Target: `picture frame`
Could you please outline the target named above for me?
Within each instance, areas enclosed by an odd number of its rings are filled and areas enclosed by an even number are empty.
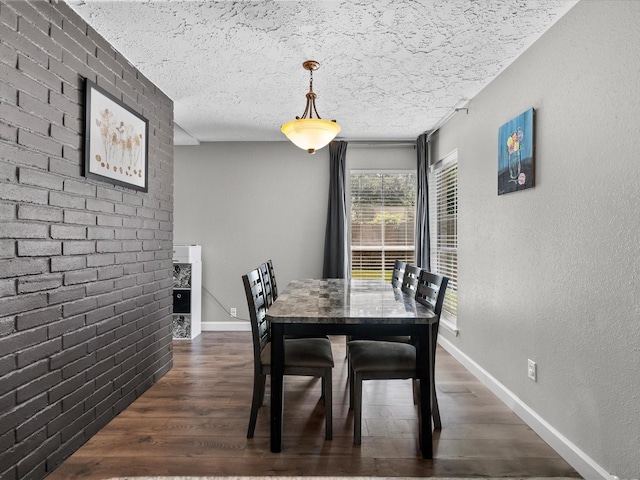
[[[535,160],[534,156],[535,148],[534,123],[535,113],[534,109],[530,108],[500,127],[498,133],[498,195],[528,189],[535,186]]]
[[[144,192],[148,192],[148,141],[149,123],[147,119],[90,80],[85,78],[85,113],[84,170],[85,177],[106,182]]]

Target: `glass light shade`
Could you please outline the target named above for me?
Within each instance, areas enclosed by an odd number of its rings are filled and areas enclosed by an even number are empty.
[[[325,146],[334,139],[341,129],[337,123],[329,120],[319,119],[298,119],[284,124],[281,128],[282,132],[288,137],[290,141],[300,148],[306,150],[310,153],[315,153],[315,151]]]

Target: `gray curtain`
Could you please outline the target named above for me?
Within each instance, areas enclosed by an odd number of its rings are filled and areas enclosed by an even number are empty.
[[[427,134],[422,134],[417,139],[417,185],[416,208],[415,231],[415,263],[422,268],[430,271],[430,248],[429,225],[429,198],[427,177],[429,157],[429,146]]]
[[[345,181],[347,142],[341,141],[329,143],[330,161],[330,180],[327,219],[325,237],[323,273],[323,278],[347,278],[347,267],[347,229]]]

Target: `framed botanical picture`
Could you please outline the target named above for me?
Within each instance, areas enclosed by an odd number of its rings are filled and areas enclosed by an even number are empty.
[[[534,168],[534,109],[531,108],[500,127],[498,134],[499,147],[498,152],[498,195],[531,188],[535,185]]]
[[[85,123],[84,172],[87,177],[146,192],[148,191],[148,120],[88,79],[85,82]]]

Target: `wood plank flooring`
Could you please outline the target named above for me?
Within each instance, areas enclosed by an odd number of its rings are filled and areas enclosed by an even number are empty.
[[[333,441],[324,441],[324,409],[320,400],[320,381],[315,379],[286,377],[283,446],[282,453],[272,454],[269,447],[269,386],[253,439],[246,438],[252,391],[253,374],[251,336],[249,332],[204,332],[195,341],[175,341],[173,369],[48,476],[49,480],[73,479],[94,480],[120,476],[164,475],[217,476],[299,475],[330,476],[369,476],[581,477],[512,412],[454,359],[439,347],[436,378],[443,429],[434,435],[434,460],[423,460],[419,453],[417,437],[417,417],[409,381],[369,381],[364,384],[362,446],[353,446],[353,417],[348,408],[344,337],[332,338],[335,365],[333,379]]]

